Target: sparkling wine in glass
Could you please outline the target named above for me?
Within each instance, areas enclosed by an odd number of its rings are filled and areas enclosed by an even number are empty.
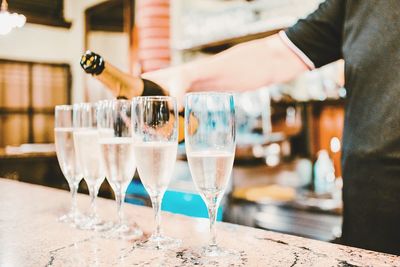
[[[75,155],[75,149],[73,140],[72,109],[72,105],[59,105],[55,107],[55,129],[54,127],[56,153],[60,167],[68,183],[72,197],[71,209],[68,213],[60,217],[58,221],[69,223],[74,226],[78,226],[83,217],[78,213],[76,196],[79,184],[83,177],[80,171],[79,164]]]
[[[131,101],[125,100],[105,100],[99,102],[97,117],[98,124],[99,140],[101,151],[102,161],[107,179],[113,190],[117,204],[118,218],[118,222],[115,223],[108,236],[123,239],[136,239],[142,236],[142,232],[135,223],[130,225],[124,220],[123,207],[126,191],[135,173],[136,165],[133,149],[133,142],[131,122]]]
[[[132,119],[133,135],[135,140],[134,147],[134,152],[139,176],[151,199],[155,215],[155,230],[150,238],[142,245],[152,249],[166,249],[175,247],[179,245],[180,241],[169,237],[163,236],[161,232],[161,216],[160,211],[162,199],[165,192],[171,179],[172,174],[176,159],[178,140],[178,117],[176,99],[172,97],[164,96],[148,96],[144,97],[137,97],[132,100]]]
[[[99,189],[105,178],[105,174],[101,159],[101,151],[99,143],[99,136],[97,128],[97,104],[87,103],[79,103],[73,105],[73,125],[74,129],[73,134],[76,155],[81,167],[82,174],[87,184],[89,190],[89,194],[91,198],[90,213],[87,220],[81,227],[82,229],[99,231],[103,231],[110,227],[97,216],[96,200]]]
[[[208,93],[191,93],[186,96],[185,117],[185,145],[190,171],[195,184],[208,209],[210,224],[210,238],[209,245],[200,252],[201,256],[210,257],[214,257],[236,256],[236,252],[228,249],[222,248],[217,245],[216,234],[216,220],[218,208],[230,178],[233,165],[236,144],[235,137],[235,115],[233,95],[228,93]]]

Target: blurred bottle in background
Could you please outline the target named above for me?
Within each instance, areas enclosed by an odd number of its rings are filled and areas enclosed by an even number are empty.
[[[314,165],[314,189],[315,193],[320,195],[327,194],[332,194],[335,188],[335,172],[333,162],[329,156],[328,151],[324,150],[320,150],[318,153],[318,157]]]

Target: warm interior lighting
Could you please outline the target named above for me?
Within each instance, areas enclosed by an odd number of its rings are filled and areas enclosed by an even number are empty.
[[[0,14],[0,35],[4,35],[7,34],[17,27],[20,28],[24,25],[26,21],[26,17],[23,15],[15,13],[9,13],[8,10],[8,5],[7,0],[3,0],[1,5]]]
[[[330,148],[333,153],[336,153],[340,151],[341,149],[341,142],[339,138],[337,137],[333,137],[330,141]]]

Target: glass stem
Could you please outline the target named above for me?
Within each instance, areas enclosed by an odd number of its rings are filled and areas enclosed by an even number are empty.
[[[216,218],[218,205],[217,204],[215,201],[211,201],[209,205],[208,204],[208,209],[210,228],[210,235],[209,246],[210,248],[214,248],[217,247],[216,236]]]
[[[94,219],[96,217],[97,213],[97,209],[95,200],[98,192],[96,191],[98,190],[96,185],[95,183],[89,187],[89,192],[91,199],[90,208],[91,210],[90,217]]]
[[[118,191],[117,189],[117,192],[115,196],[117,204],[118,218],[118,224],[121,225],[123,224],[123,207],[125,195],[124,191],[123,193],[120,187]]]
[[[153,236],[157,238],[160,237],[161,237],[161,216],[160,212],[161,206],[162,197],[159,195],[152,198],[151,199],[154,212],[155,226],[155,230],[153,234]]]
[[[71,202],[71,208],[70,212],[74,218],[77,214],[77,195],[78,185],[77,185],[73,183],[70,184]]]

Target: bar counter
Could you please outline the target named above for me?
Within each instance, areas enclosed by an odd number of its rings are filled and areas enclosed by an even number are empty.
[[[162,217],[162,227],[165,234],[183,240],[180,248],[167,251],[149,251],[135,245],[133,241],[106,239],[99,233],[75,229],[66,224],[57,222],[56,218],[69,210],[70,194],[64,191],[0,178],[0,266],[192,266],[205,266],[190,250],[204,245],[208,242],[208,220],[192,218],[163,212]],[[232,263],[227,260],[212,262],[211,266],[400,266],[400,257],[391,255],[282,234],[226,223],[218,223],[217,239],[221,246],[239,251],[239,256]],[[153,229],[153,213],[150,208],[126,204],[125,209],[126,218],[136,221],[147,237]],[[99,198],[97,203],[100,216],[108,220],[116,220],[116,205],[114,201]],[[80,194],[77,199],[80,210],[87,211],[89,204],[89,196]]]

